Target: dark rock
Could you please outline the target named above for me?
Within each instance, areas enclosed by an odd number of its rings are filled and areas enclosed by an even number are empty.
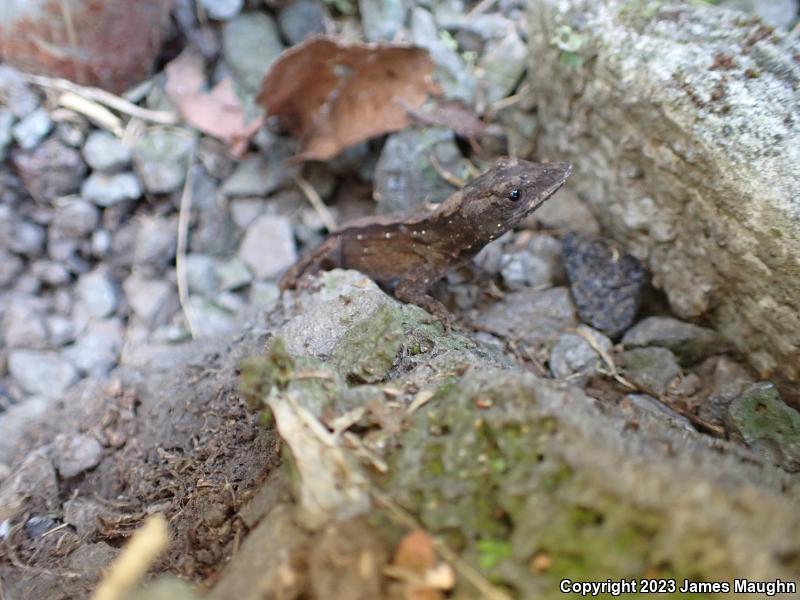
[[[29,538],[34,539],[39,538],[58,524],[55,520],[49,517],[39,516],[32,516],[25,522],[24,529]]]
[[[643,413],[653,416],[657,418],[666,420],[683,429],[694,432],[695,428],[689,420],[672,409],[657,399],[645,394],[627,394],[621,404],[624,414],[629,409],[636,415]]]
[[[43,254],[46,234],[44,228],[27,220],[19,218],[15,218],[9,222],[10,227],[5,239],[0,242],[6,244],[8,249],[18,254],[33,258]],[[2,233],[3,224],[0,224],[0,233]]]
[[[0,109],[0,161],[4,161],[7,155],[8,149],[12,140],[12,129],[14,122],[14,117],[11,111]]]
[[[174,260],[177,242],[177,218],[170,218],[147,217],[139,220],[133,252],[133,261],[134,265],[148,272],[160,273]]]
[[[562,239],[562,257],[573,295],[581,320],[613,338],[618,336],[631,326],[639,309],[643,289],[646,283],[646,273],[636,259],[615,249],[607,242],[587,238],[571,232]]]
[[[278,25],[285,39],[292,45],[297,44],[309,37],[325,32],[325,16],[321,2],[317,0],[296,0],[280,8],[278,15]]]
[[[0,287],[5,287],[11,284],[17,277],[23,269],[24,267],[23,261],[16,255],[1,247],[0,248]]]
[[[13,153],[13,162],[25,187],[34,199],[40,202],[52,202],[58,198],[75,192],[79,189],[87,170],[79,152],[75,149],[66,146],[56,139],[52,138],[30,151],[18,151]]]

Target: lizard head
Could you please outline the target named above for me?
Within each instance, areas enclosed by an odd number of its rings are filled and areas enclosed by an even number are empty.
[[[572,171],[572,166],[569,162],[535,163],[517,159],[504,158],[498,160],[493,167],[465,186],[462,191],[462,206],[461,211],[469,223],[475,223],[481,234],[489,240],[495,239],[510,229],[560,189]]]

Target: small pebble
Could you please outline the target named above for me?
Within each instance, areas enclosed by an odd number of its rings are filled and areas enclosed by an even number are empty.
[[[12,133],[18,145],[25,150],[29,150],[34,148],[45,138],[52,128],[53,124],[47,112],[43,107],[35,110],[17,123],[12,129]]]
[[[127,200],[135,200],[141,197],[142,193],[141,185],[136,175],[130,172],[125,172],[113,174],[107,174],[100,172],[93,172],[85,181],[81,189],[81,196],[99,206],[104,207],[109,207]]]
[[[96,171],[111,172],[122,170],[131,163],[131,150],[119,138],[107,132],[96,130],[89,135],[83,148],[83,156],[89,166]]]
[[[258,279],[266,279],[277,276],[294,263],[297,258],[297,253],[291,223],[286,217],[274,215],[261,215],[248,229],[239,249],[239,257],[243,260]]]

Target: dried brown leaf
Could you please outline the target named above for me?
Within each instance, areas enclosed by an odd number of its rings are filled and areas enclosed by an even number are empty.
[[[204,61],[199,54],[192,52],[184,52],[166,66],[167,81],[165,86],[167,95],[178,108],[186,122],[207,134],[225,142],[234,154],[241,155],[245,150],[248,142],[261,125],[263,118],[248,119],[231,79],[226,78],[209,91],[205,91]]]
[[[258,101],[269,114],[282,118],[289,130],[303,142],[302,158],[323,160],[331,158],[347,147],[375,136],[404,128],[410,123],[406,108],[417,109],[436,88],[432,76],[432,64],[427,50],[403,45],[343,44],[333,38],[321,36],[309,40],[285,51],[273,64],[263,81]]]

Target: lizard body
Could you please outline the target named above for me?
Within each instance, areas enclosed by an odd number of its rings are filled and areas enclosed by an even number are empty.
[[[447,324],[451,318],[445,307],[428,293],[430,287],[450,270],[472,258],[484,246],[512,228],[554,194],[564,183],[571,172],[570,163],[535,163],[514,159],[499,159],[493,167],[456,192],[432,212],[403,217],[394,215],[369,217],[353,221],[332,232],[319,246],[308,251],[286,272],[280,283],[281,290],[295,288],[302,277],[320,270],[340,267],[361,271],[398,299],[421,306]]]

